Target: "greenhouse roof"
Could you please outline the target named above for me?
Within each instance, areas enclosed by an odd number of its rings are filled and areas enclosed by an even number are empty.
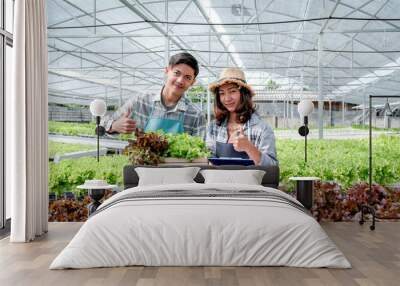
[[[197,84],[205,87],[217,78],[223,67],[237,66],[244,69],[250,83],[264,95],[269,79],[275,82],[281,99],[298,100],[304,91],[305,96],[321,94],[324,100],[343,101],[363,105],[368,94],[383,95],[394,95],[400,90],[400,19],[396,18],[400,9],[400,0],[296,0],[240,0],[235,1],[209,0],[139,0],[100,0],[90,1],[68,0],[49,0],[47,4],[48,16],[49,86],[49,102],[88,103],[94,98],[106,98],[108,102],[119,103],[137,92],[158,91],[164,79],[164,70],[169,56],[180,51],[188,51],[197,58],[201,66]]]

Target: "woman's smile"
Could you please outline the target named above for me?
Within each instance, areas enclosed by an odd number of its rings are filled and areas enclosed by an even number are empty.
[[[235,102],[230,102],[228,103],[224,103],[224,104],[227,108],[230,107],[234,107],[235,106]]]

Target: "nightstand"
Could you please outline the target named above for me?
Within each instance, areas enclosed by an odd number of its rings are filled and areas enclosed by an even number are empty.
[[[313,204],[313,182],[321,179],[318,177],[292,177],[288,179],[296,182],[296,196],[297,200],[301,202],[304,206],[305,208],[309,210],[312,208]]]

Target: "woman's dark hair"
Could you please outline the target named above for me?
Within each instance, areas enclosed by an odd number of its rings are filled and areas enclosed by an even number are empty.
[[[252,96],[250,92],[247,88],[240,87],[240,102],[236,110],[237,117],[238,123],[244,123],[248,121],[251,117],[251,116],[255,111],[255,107],[252,101]],[[221,125],[221,124],[227,117],[229,120],[229,115],[230,113],[221,102],[219,92],[219,88],[216,88],[214,92],[215,97],[214,106],[214,112],[216,120],[217,125]]]
[[[199,72],[199,68],[197,60],[190,54],[188,53],[179,53],[170,57],[169,62],[169,66],[174,66],[180,64],[185,64],[191,67],[194,71],[194,74],[196,78]]]

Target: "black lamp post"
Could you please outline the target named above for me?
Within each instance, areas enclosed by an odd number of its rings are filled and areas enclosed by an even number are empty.
[[[296,197],[298,201],[300,201],[309,211],[313,205],[313,184],[315,180],[320,180],[316,177],[291,177],[290,180],[296,181]],[[304,125],[301,126],[298,131],[301,136],[305,137],[304,154],[304,159],[307,164],[307,135],[309,134],[308,123],[308,116],[313,110],[314,106],[311,100],[301,100],[298,104],[298,111],[300,115],[303,120]]]
[[[104,135],[105,133],[105,128],[102,126],[100,126],[100,122],[101,116],[104,116],[106,112],[106,104],[103,100],[99,99],[96,99],[91,102],[90,107],[90,111],[92,115],[96,117],[96,127],[95,132],[97,135],[97,160],[99,163],[99,137]]]
[[[305,137],[305,148],[304,152],[305,164],[307,161],[307,135],[309,134],[308,123],[308,115],[313,111],[314,107],[314,106],[311,100],[301,100],[298,105],[298,111],[300,115],[303,119],[304,125],[300,127],[298,131],[301,136]]]
[[[373,178],[372,161],[372,114],[374,111],[372,104],[372,100],[375,98],[386,98],[384,99],[393,98],[400,98],[400,95],[369,95],[369,154],[368,158],[369,164],[369,197],[372,193],[372,176]],[[373,206],[370,206],[368,203],[366,204],[361,205],[361,216],[359,222],[360,224],[364,224],[365,220],[364,219],[364,214],[369,213],[372,215],[372,224],[370,227],[371,230],[375,230],[375,223],[376,215],[375,210]],[[390,109],[390,104],[389,107]]]

